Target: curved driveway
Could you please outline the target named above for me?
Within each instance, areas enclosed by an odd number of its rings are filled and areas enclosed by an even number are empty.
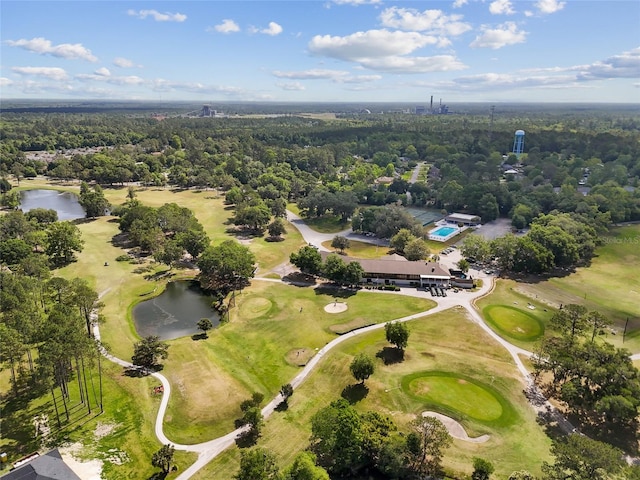
[[[486,325],[474,306],[475,300],[489,293],[494,287],[493,277],[485,277],[482,288],[475,292],[462,291],[443,297],[432,297],[424,291],[419,291],[414,288],[401,288],[400,292],[383,292],[390,295],[402,295],[422,297],[433,300],[438,304],[433,309],[393,320],[397,322],[405,322],[438,313],[454,307],[463,307],[473,321],[510,353],[528,388],[536,391],[529,374],[519,356],[531,357],[532,353],[510,344]],[[155,429],[156,436],[162,444],[172,444],[176,449],[198,453],[198,459],[178,476],[176,480],[187,480],[224,450],[233,445],[238,435],[244,431],[245,427],[234,430],[223,436],[206,442],[190,445],[177,444],[166,437],[163,430],[163,422],[171,392],[171,386],[167,378],[159,373],[153,371],[152,376],[160,381],[164,388],[163,394],[156,418]],[[350,338],[383,328],[386,322],[358,329],[335,338],[321,349],[315,355],[290,383],[294,389],[300,386],[317,365],[329,351]],[[291,212],[287,212],[288,219],[300,231],[306,242],[324,250],[321,243],[333,239],[336,234],[371,243],[377,243],[376,239],[354,234],[350,229],[334,234],[324,234],[313,231],[297,216]],[[262,413],[265,418],[269,417],[284,398],[279,394],[262,409]],[[113,356],[103,349],[103,356],[125,368],[136,368],[131,363]],[[556,413],[556,417],[565,431],[573,431],[573,426]],[[96,340],[100,340],[100,333],[95,312],[93,329]],[[545,398],[543,403],[535,408],[555,411]],[[267,278],[254,278],[259,281],[281,281]],[[640,358],[640,354],[631,357]]]

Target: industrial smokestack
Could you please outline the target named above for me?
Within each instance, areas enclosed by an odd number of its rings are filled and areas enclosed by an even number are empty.
[[[433,95],[431,95],[430,106],[430,110],[433,110]]]

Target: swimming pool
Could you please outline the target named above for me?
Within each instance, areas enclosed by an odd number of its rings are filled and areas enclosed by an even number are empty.
[[[437,241],[444,242],[448,240],[459,233],[460,233],[460,228],[455,226],[441,226],[429,232],[429,239]]]

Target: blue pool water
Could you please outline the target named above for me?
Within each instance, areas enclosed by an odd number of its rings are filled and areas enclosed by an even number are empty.
[[[443,226],[429,233],[432,235],[435,235],[445,237],[459,230],[455,227],[451,227]]]

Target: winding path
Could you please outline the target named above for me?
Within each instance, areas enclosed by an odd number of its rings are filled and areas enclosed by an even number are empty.
[[[534,384],[520,357],[531,357],[532,353],[509,343],[486,325],[475,306],[475,301],[491,292],[495,286],[493,277],[485,276],[482,288],[475,292],[462,291],[443,297],[432,297],[424,291],[419,291],[414,288],[401,288],[400,292],[382,292],[391,295],[403,295],[426,298],[436,301],[437,306],[432,309],[390,321],[404,322],[442,312],[455,307],[463,307],[471,320],[478,325],[509,352],[522,376],[527,389],[538,401],[532,404],[536,410],[549,412],[553,415],[562,429],[567,433],[575,431],[574,427],[543,397]],[[187,480],[223,451],[233,445],[239,434],[244,431],[245,427],[234,430],[223,436],[206,442],[190,445],[177,444],[166,437],[163,430],[163,422],[171,392],[171,386],[167,378],[160,373],[154,372],[152,376],[160,381],[164,388],[164,393],[161,400],[155,423],[155,433],[161,444],[171,444],[178,450],[198,453],[198,459],[178,476],[176,480]],[[330,350],[353,337],[384,328],[385,322],[355,330],[335,338],[321,349],[315,355],[290,383],[294,389],[300,386],[317,365]],[[314,245],[323,250],[322,242],[332,239],[336,234],[324,234],[313,231],[297,216],[291,212],[287,212],[289,221],[299,230],[307,243]],[[284,398],[279,394],[261,410],[265,419],[269,417]],[[377,243],[375,239],[354,234],[349,228],[338,234],[370,243]],[[113,356],[103,349],[102,353],[107,358],[125,368],[135,368],[131,363]],[[93,328],[95,338],[100,340],[99,324],[94,321]],[[281,282],[281,280],[262,278],[253,278],[257,281]],[[640,353],[630,357],[635,360],[640,359]],[[107,293],[107,289],[101,296]]]

